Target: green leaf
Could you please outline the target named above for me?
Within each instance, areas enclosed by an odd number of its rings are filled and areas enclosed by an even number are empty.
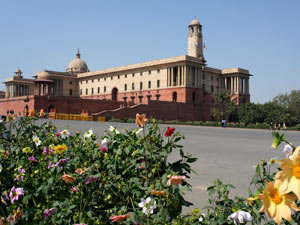
[[[180,155],[183,159],[184,157],[184,153],[182,149],[180,149]]]
[[[197,161],[197,158],[188,158],[187,161],[189,163],[193,163]]]

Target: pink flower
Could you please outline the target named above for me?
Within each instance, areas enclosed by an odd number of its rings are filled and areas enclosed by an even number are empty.
[[[104,153],[108,152],[108,149],[104,147],[100,147],[99,150],[99,151]]]
[[[48,217],[49,217],[54,213],[56,212],[56,209],[52,208],[48,209],[46,209],[43,214],[44,219],[48,219]]]
[[[93,177],[89,177],[89,179],[88,177],[85,183],[86,184],[88,184],[92,181],[94,181],[98,179],[98,178]]]
[[[7,205],[7,204],[3,197],[1,195],[1,202],[6,205]]]
[[[27,159],[30,161],[34,162],[38,162],[39,161],[35,159],[34,156],[31,156]]]
[[[79,190],[75,187],[73,187],[70,189],[74,192],[77,192]]]
[[[61,164],[62,165],[64,165],[68,162],[69,158],[64,158],[66,159],[61,159],[53,166],[55,167]]]
[[[15,202],[14,201],[19,199],[19,195],[20,196],[24,195],[24,189],[22,188],[17,188],[13,187],[11,190],[9,197],[10,196],[11,203]]]

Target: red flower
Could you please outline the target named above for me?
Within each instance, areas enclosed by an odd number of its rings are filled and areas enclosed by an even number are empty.
[[[172,128],[168,127],[167,130],[164,135],[167,137],[168,137],[172,136],[175,130],[175,128]]]

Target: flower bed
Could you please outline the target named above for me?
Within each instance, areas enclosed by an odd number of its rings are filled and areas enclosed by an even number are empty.
[[[197,159],[184,152],[180,142],[184,137],[173,128],[169,127],[161,132],[154,118],[147,121],[145,115],[136,115],[137,129],[120,131],[114,127],[110,127],[99,140],[90,129],[83,134],[79,132],[71,134],[67,129],[60,131],[50,123],[45,123],[40,126],[35,125],[35,119],[24,117],[16,121],[12,119],[6,124],[0,122],[0,225],[15,224],[110,224],[118,223],[131,224],[242,224],[251,220],[253,224],[275,224],[263,214],[264,210],[278,225],[283,220],[286,224],[290,222],[300,224],[300,213],[291,214],[291,210],[298,211],[299,186],[300,166],[299,146],[297,149],[285,140],[285,136],[274,133],[273,147],[277,148],[281,142],[286,142],[287,159],[266,161],[262,160],[256,167],[256,172],[251,183],[253,193],[249,190],[249,200],[237,196],[229,198],[230,189],[234,187],[230,184],[223,184],[220,180],[216,180],[207,190],[209,197],[208,205],[201,210],[195,208],[190,214],[182,215],[182,207],[193,205],[184,199],[184,192],[190,190],[189,178],[192,171],[191,166]],[[168,155],[175,150],[181,158],[173,163],[168,162]],[[282,169],[277,174],[269,172],[274,162],[278,162]]]

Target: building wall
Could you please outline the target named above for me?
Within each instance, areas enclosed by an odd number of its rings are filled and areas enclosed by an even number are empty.
[[[7,111],[9,111],[13,110],[15,115],[19,115],[19,114],[23,116],[24,110],[26,105],[28,106],[29,110],[29,111],[33,109],[34,109],[34,98],[33,96],[25,97],[27,96],[23,96],[21,97],[17,97],[10,99],[0,99],[0,115],[6,115],[7,113]]]
[[[170,102],[160,101],[149,101],[148,105],[141,104],[126,108],[122,108],[114,110],[108,110],[94,115],[95,118],[102,116],[109,116],[113,118],[118,118],[122,119],[127,118],[135,118],[137,113],[142,114],[146,114],[147,117],[152,117],[156,119],[167,120],[195,121],[199,121],[201,120],[206,121],[211,119],[210,104],[191,104]]]
[[[106,95],[112,93],[113,88],[117,88],[118,92],[127,93],[137,91],[152,90],[157,89],[157,79],[160,83],[160,88],[167,88],[167,68],[156,67],[154,68],[142,68],[134,70],[122,72],[112,73],[97,75],[90,76],[79,79],[79,93],[81,97],[97,95]],[[151,87],[148,86],[149,80],[151,83]],[[139,86],[142,82],[142,88]],[[125,85],[128,87],[125,90]]]

